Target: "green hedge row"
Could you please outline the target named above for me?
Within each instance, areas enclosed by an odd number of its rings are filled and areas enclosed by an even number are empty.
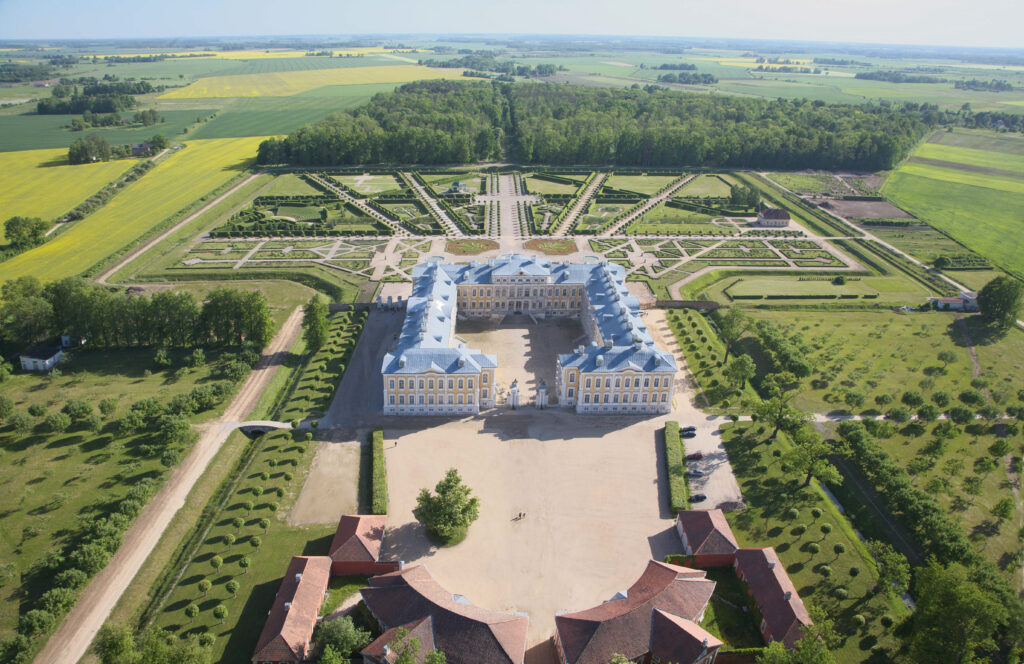
[[[373,514],[382,515],[387,514],[388,506],[386,467],[383,444],[383,430],[378,427],[373,430],[371,439],[372,447],[372,493],[371,510]]]
[[[669,484],[669,496],[670,508],[673,513],[690,508],[690,496],[683,447],[679,434],[679,424],[675,421],[666,421],[664,433],[665,443],[665,458]]]

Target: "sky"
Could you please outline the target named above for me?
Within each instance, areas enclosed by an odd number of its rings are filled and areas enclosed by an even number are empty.
[[[565,34],[709,37],[1024,48],[1024,0],[770,0],[224,0],[177,0],[168,3],[151,0],[0,0],[0,39],[115,38],[337,34]]]

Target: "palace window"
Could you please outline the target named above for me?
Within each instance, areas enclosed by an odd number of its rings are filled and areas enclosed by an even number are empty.
[[[642,403],[647,403],[648,399],[648,394],[646,393],[645,392],[642,396]]]
[[[461,377],[459,380],[458,378],[458,389],[460,389],[460,390],[464,388],[464,381]]]
[[[389,378],[389,388],[390,390],[394,390],[395,388],[395,381],[392,377],[390,380]]]
[[[395,405],[396,400],[395,395],[389,395],[389,405]]]
[[[423,378],[419,379],[419,389],[422,390],[425,388],[425,382]]]
[[[405,389],[404,379],[399,379],[399,381],[398,385],[399,389]]]
[[[568,398],[573,398],[574,396],[574,390],[573,388],[569,388],[568,391]]]
[[[584,403],[589,404],[590,402],[590,395],[589,393],[584,395]]]
[[[610,399],[610,395],[606,393],[605,395],[604,393],[604,402],[605,404],[609,403]]]
[[[644,380],[644,387],[649,387],[650,385],[650,378],[648,377],[647,376]]]
[[[484,385],[488,384],[489,376],[489,374],[485,373],[483,373],[481,377],[481,381]]]
[[[399,395],[399,405],[405,405],[405,399],[404,395]]]
[[[424,397],[425,396],[421,395],[419,397],[419,405],[424,405]]]
[[[573,373],[569,374],[568,382],[570,383],[574,383],[575,381],[575,374],[571,374]]]
[[[586,388],[591,388],[591,380],[588,376],[588,378],[586,378],[585,385]]]
[[[447,385],[448,390],[452,390],[454,386],[454,382],[453,379],[449,378],[448,381],[448,387]]]
[[[431,394],[428,398],[428,405],[434,405],[434,396],[432,395]]]
[[[434,379],[432,378],[428,380],[428,389],[434,389]]]
[[[454,398],[452,394],[449,394],[447,398],[447,402],[450,406],[451,405],[453,404],[453,400]]]
[[[461,405],[463,404],[464,400],[464,396],[461,394],[459,394],[458,397],[458,404]]]
[[[483,399],[487,399],[488,397],[488,391],[485,387],[482,391],[481,398]]]
[[[633,394],[633,400],[632,398],[633,403],[637,403],[639,395],[636,393]]]
[[[468,380],[468,385],[467,385],[469,389],[473,389],[474,387],[474,379],[470,378]]]
[[[617,377],[615,380],[615,387],[618,388],[621,386],[621,379]]]
[[[661,400],[663,403],[667,402],[667,398],[668,394],[666,393],[662,393]]]

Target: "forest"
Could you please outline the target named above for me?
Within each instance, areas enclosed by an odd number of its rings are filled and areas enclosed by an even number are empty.
[[[879,170],[893,167],[941,116],[934,108],[922,106],[832,105],[804,100],[767,100],[678,92],[654,86],[619,89],[535,83],[510,84],[481,82],[425,81],[404,85],[392,93],[377,93],[366,106],[332,115],[322,121],[302,127],[283,139],[269,139],[260,145],[257,158],[261,164],[288,163],[297,165],[418,163],[423,164],[465,163],[501,159],[530,163],[573,164],[614,164],[624,166],[702,166],[728,168]]]

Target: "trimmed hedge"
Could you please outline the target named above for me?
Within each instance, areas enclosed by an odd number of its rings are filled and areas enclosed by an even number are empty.
[[[388,505],[386,467],[383,444],[383,430],[378,427],[373,430],[371,439],[372,447],[372,490],[371,513],[378,515],[387,515]]]
[[[665,458],[668,475],[670,509],[673,513],[690,508],[690,496],[683,448],[679,434],[679,424],[675,421],[666,421],[664,433],[665,445]]]

